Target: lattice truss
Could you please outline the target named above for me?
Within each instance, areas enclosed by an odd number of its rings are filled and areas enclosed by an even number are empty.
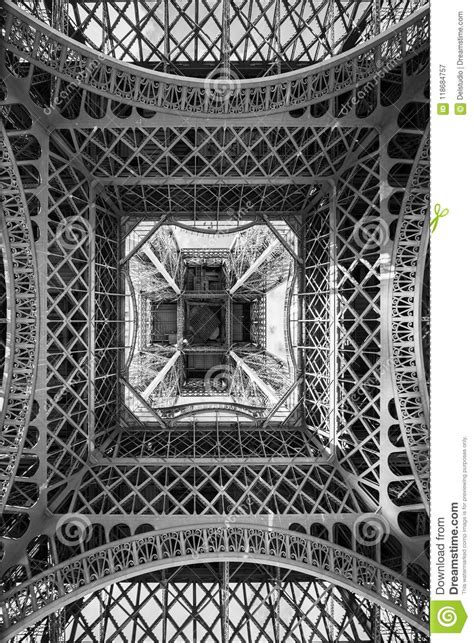
[[[88,170],[96,177],[113,177],[112,184],[136,183],[137,177],[150,178],[162,177],[166,183],[173,183],[172,177],[211,178],[215,180],[219,176],[253,179],[268,177],[291,177],[293,183],[304,177],[322,177],[334,174],[341,166],[346,155],[356,147],[356,139],[369,133],[354,128],[342,134],[333,132],[330,128],[318,129],[295,127],[247,127],[151,128],[145,126],[138,128],[120,128],[59,130],[56,135],[66,140],[75,153],[81,156]]]
[[[288,226],[284,223],[280,223],[273,229],[277,231],[278,237],[273,234],[269,228],[256,226],[244,232],[237,237],[231,249],[228,268],[230,281],[232,285],[230,292],[238,296],[252,300],[257,299],[257,294],[261,296],[288,278],[291,262],[291,257],[287,249],[292,247],[292,241],[293,236]]]
[[[159,350],[153,351],[143,351],[136,354],[133,358],[130,365],[128,375],[129,380],[133,387],[140,393],[144,393],[148,387],[167,363],[175,351],[164,347],[159,347]]]
[[[233,116],[224,128],[222,119],[182,118],[179,108],[143,109],[91,83],[87,88],[64,77],[53,81],[58,40],[31,39],[27,27],[18,28],[6,60],[1,108],[5,124],[1,171],[7,190],[2,206],[2,252],[8,325],[17,335],[15,358],[3,361],[10,383],[2,409],[2,573],[4,635],[36,640],[123,640],[169,636],[214,641],[286,640],[427,641],[427,447],[427,391],[420,339],[418,303],[426,299],[426,269],[428,176],[426,15],[418,14],[400,62],[370,86],[362,68],[372,69],[371,56],[356,62],[339,89],[313,97],[296,110],[293,103],[275,105],[268,90],[261,115]],[[271,401],[271,419],[161,422],[143,402],[141,414],[124,405],[124,371],[131,368],[143,393],[161,364],[126,364],[123,316],[126,276],[124,239],[140,219],[217,232],[236,228],[247,241],[266,229],[264,245],[233,256],[236,284],[277,238],[281,249],[275,265],[292,265],[299,282],[297,404],[283,421]],[[341,50],[377,31],[419,3],[380,3],[382,23],[372,23],[373,5],[322,2],[321,10],[335,11],[334,43]],[[289,392],[287,374],[261,346],[235,351],[235,388],[245,396]],[[272,64],[269,42],[250,56],[251,31],[239,42],[233,31],[245,12],[245,2],[232,19],[230,60]],[[294,50],[282,45],[281,64],[304,62],[303,41],[314,59],[336,49],[308,37],[316,24],[307,19]],[[147,59],[138,42],[139,11],[127,42],[118,24],[106,36],[108,46]],[[91,4],[80,4],[89,14],[81,34],[74,28],[78,7],[70,3],[65,31],[98,44]],[[170,69],[185,62],[200,36],[193,33],[182,47],[169,32]],[[160,254],[169,252],[168,271],[180,282],[179,263],[163,226]],[[285,2],[272,2],[252,29],[259,30],[278,5],[284,21],[292,20]],[[377,52],[392,57],[403,39],[389,34]],[[42,64],[26,49],[42,46]],[[205,47],[195,59],[204,63],[212,54]],[[150,21],[160,14],[158,5],[148,6]],[[162,396],[166,397],[180,385],[174,378]],[[219,7],[207,6],[210,26]],[[55,105],[52,101],[64,88],[69,92]],[[319,32],[333,20],[324,14]]]
[[[230,385],[230,393],[236,402],[243,404],[249,404],[256,407],[261,407],[265,408],[268,404],[268,399],[261,390],[243,370],[238,364],[232,370],[232,379]]]
[[[374,641],[378,635],[378,628],[383,639],[395,643],[406,641],[421,643],[428,639],[396,617],[366,601],[361,601],[353,594],[332,584],[300,575],[296,580],[287,571],[265,566],[230,565],[228,589],[222,585],[223,570],[216,565],[208,565],[204,567],[178,568],[169,573],[163,573],[162,578],[144,578],[137,582],[123,582],[93,593],[67,607],[61,617],[50,617],[17,639],[18,643],[30,642],[30,636],[54,638],[59,618],[67,640],[98,643],[102,640],[118,642],[153,640],[220,642],[225,638],[222,631],[225,623],[228,629],[227,638],[230,642],[254,641],[258,643],[280,641],[336,641],[347,642]],[[225,619],[226,611],[232,618]]]
[[[178,246],[172,229],[168,226],[161,226],[148,240],[135,251],[127,264],[131,280],[135,291],[145,293],[148,298],[152,297],[156,301],[167,300],[176,298],[176,291],[182,288],[183,268]],[[168,280],[164,279],[163,272],[167,275]]]
[[[277,398],[282,397],[291,385],[291,379],[287,368],[283,362],[271,354],[262,350],[256,350],[253,345],[248,347],[239,347],[236,351],[236,355],[261,378],[264,383],[271,387],[272,390]]]
[[[77,40],[114,58],[135,63],[174,74],[206,75],[206,71],[224,78],[230,64],[231,73],[244,77],[279,73],[324,60],[331,56],[345,51],[371,37],[376,29],[383,30],[405,17],[424,4],[424,0],[382,0],[378,3],[359,0],[333,1],[299,0],[291,2],[287,0],[254,1],[213,0],[202,2],[195,0],[165,0],[158,2],[143,0],[88,1],[79,3],[74,0],[49,3],[38,0],[17,0],[20,6]]]

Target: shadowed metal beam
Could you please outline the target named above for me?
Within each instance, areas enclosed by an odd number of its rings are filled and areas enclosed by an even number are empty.
[[[134,254],[150,240],[150,239],[164,222],[167,218],[167,214],[161,216],[159,220],[150,230],[139,242],[124,258],[120,260],[120,265],[126,263],[131,257]]]
[[[163,264],[156,256],[154,252],[150,248],[149,244],[146,244],[143,249],[145,253],[155,266],[161,273],[172,289],[179,295],[181,294],[181,291],[174,280],[169,273],[166,268]]]
[[[248,279],[257,269],[261,265],[270,257],[272,253],[278,246],[280,242],[277,239],[270,244],[260,256],[237,281],[232,287],[229,291],[230,295],[234,294]]]
[[[247,365],[244,360],[237,355],[234,351],[230,351],[230,356],[235,362],[262,391],[268,398],[273,405],[276,405],[278,402],[278,398],[272,388],[265,383],[257,374],[254,370]]]
[[[269,218],[266,214],[262,213],[262,217],[266,224],[271,230],[281,243],[296,261],[302,265],[304,264],[303,258],[296,253],[292,247],[285,238],[272,223]]]
[[[149,397],[155,389],[159,383],[163,381],[166,375],[171,369],[174,365],[180,356],[180,352],[176,351],[161,370],[158,373],[142,394],[142,398],[147,401]]]

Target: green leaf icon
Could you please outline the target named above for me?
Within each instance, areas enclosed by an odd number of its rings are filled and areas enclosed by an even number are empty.
[[[430,602],[430,627],[431,633],[447,633],[452,634],[461,632],[467,619],[467,615],[461,601],[439,601],[435,600]]]

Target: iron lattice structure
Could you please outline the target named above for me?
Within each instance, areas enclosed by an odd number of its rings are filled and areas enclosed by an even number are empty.
[[[230,2],[12,2],[6,0],[2,16],[6,47],[1,86],[2,133],[1,304],[1,528],[2,638],[14,641],[374,641],[428,641],[428,433],[427,314],[429,155],[428,122],[428,6],[420,1]],[[232,402],[195,403],[184,411],[177,404],[194,347],[184,347],[186,298],[221,310],[223,344],[200,352],[221,355]],[[223,261],[224,292],[186,293],[186,269]],[[155,306],[176,306],[176,343],[151,349]],[[271,353],[272,294],[282,287],[280,323],[286,360]],[[248,311],[249,336],[236,343],[231,322],[234,305]],[[181,250],[177,238],[186,233],[203,239],[202,248]]]

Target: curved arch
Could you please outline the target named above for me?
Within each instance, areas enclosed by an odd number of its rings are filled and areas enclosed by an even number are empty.
[[[428,396],[422,359],[421,336],[421,302],[423,282],[422,278],[429,239],[429,134],[427,130],[424,135],[408,181],[393,252],[394,276],[391,297],[391,330],[390,343],[392,376],[395,384],[395,400],[404,443],[425,508],[429,506],[429,457]]]
[[[180,77],[162,72],[149,72],[96,52],[49,27],[39,20],[22,12],[9,0],[5,0],[5,42],[8,50],[73,85],[115,100],[126,100],[129,105],[179,112],[199,114],[210,113],[217,115],[276,112],[307,105],[350,90],[362,85],[379,73],[380,69],[398,59],[402,61],[414,56],[427,46],[429,6],[424,6],[409,17],[379,34],[374,38],[324,62],[309,66],[301,70],[258,79],[232,80],[225,102],[221,97],[222,80],[201,80],[189,77]],[[51,61],[51,50],[61,53]]]
[[[178,220],[173,220],[169,219],[172,224],[177,227],[193,232],[201,234],[206,234],[219,236],[220,235],[234,234],[242,232],[248,229],[257,225],[261,225],[263,223],[255,218],[255,220],[243,225],[234,227],[228,229],[224,228],[221,230],[217,230],[206,228],[202,228],[186,224]]]
[[[421,631],[427,633],[428,595],[422,588],[379,564],[352,551],[311,536],[301,536],[285,530],[266,527],[235,524],[231,526],[208,527],[202,526],[160,530],[110,543],[103,547],[88,551],[33,578],[5,594],[2,603],[4,616],[4,635],[10,637],[48,614],[93,591],[119,580],[125,580],[146,572],[178,566],[195,564],[197,560],[211,562],[223,561],[269,564],[303,572],[343,587],[383,607]]]
[[[7,350],[7,346],[15,346],[15,296],[12,257],[12,249],[9,240],[9,236],[6,224],[6,219],[3,206],[0,201],[0,212],[3,216],[0,217],[0,231],[1,253],[2,270],[3,274],[2,281],[2,289],[1,296],[3,309],[1,314],[5,316],[5,323],[4,337],[0,340],[1,344],[0,349],[0,379],[2,395],[2,407],[0,407],[0,425],[3,426],[3,419],[5,408],[5,401],[3,398],[3,391],[8,391],[13,373],[13,356],[11,351]],[[2,180],[2,189],[4,184]]]
[[[130,299],[133,316],[130,326],[131,326],[132,330],[130,341],[130,346],[128,356],[125,362],[124,370],[127,372],[130,367],[135,351],[137,341],[138,329],[138,324],[135,322],[138,318],[138,308],[135,290],[133,286],[128,267],[123,270],[124,277],[128,287],[130,295]]]
[[[11,359],[4,364],[9,368],[6,399],[0,413],[0,423],[2,427],[0,446],[0,452],[8,462],[4,470],[4,478],[0,486],[0,509],[4,510],[14,481],[25,439],[30,415],[32,410],[38,348],[37,336],[38,330],[38,312],[36,260],[32,228],[28,215],[26,201],[14,156],[3,124],[0,124],[0,131],[2,159],[0,163],[0,171],[2,187],[1,209],[4,217],[4,233],[10,285],[12,289],[10,301],[11,306],[12,352]]]
[[[194,402],[187,404],[174,405],[168,408],[161,408],[160,413],[163,419],[177,420],[192,415],[200,415],[214,412],[233,415],[237,414],[254,420],[260,418],[265,411],[265,407],[257,407],[235,402],[212,402],[206,401],[204,402]]]
[[[291,316],[290,312],[293,299],[295,295],[295,289],[297,282],[297,267],[296,262],[290,262],[290,272],[285,293],[284,308],[284,317],[285,321],[284,330],[284,337],[286,353],[290,355],[289,363],[291,376],[294,377],[297,370],[297,366],[294,348],[291,325]]]

